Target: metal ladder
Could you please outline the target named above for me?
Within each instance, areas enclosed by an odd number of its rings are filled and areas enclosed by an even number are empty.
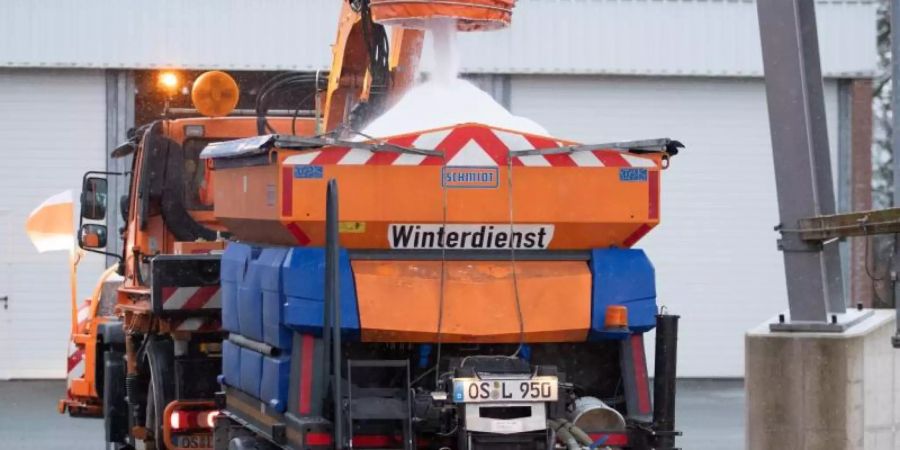
[[[401,423],[403,450],[410,450],[414,448],[412,424],[412,405],[409,360],[347,360],[347,381],[348,387],[346,409],[346,424],[350,438],[350,448],[353,448],[354,421],[396,421]],[[403,373],[401,386],[358,387],[353,384],[353,371],[367,370],[393,370]]]

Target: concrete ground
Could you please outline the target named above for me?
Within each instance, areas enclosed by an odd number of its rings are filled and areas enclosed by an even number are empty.
[[[56,413],[56,402],[65,392],[64,381],[20,381],[0,382],[0,447],[12,449],[33,449],[100,450],[105,448],[102,437],[102,421],[97,419],[73,418]],[[681,380],[678,385],[677,414],[677,427],[685,433],[678,441],[678,446],[688,450],[728,450],[744,448],[744,412],[745,402],[742,380]]]

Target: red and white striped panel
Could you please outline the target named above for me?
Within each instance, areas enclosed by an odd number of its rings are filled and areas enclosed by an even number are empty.
[[[75,344],[74,342],[70,342],[67,360],[67,381],[71,382],[72,380],[84,377],[85,366],[84,357],[84,348]],[[86,333],[90,317],[91,301],[87,298],[78,308],[76,315],[76,333]]]
[[[76,318],[77,327],[76,328],[77,332],[82,333],[86,332],[87,324],[88,323],[91,306],[91,301],[87,298],[79,307],[77,311]]]
[[[75,379],[83,378],[85,370],[84,349],[70,342],[67,360],[67,382],[70,383]]]
[[[207,332],[218,331],[221,327],[221,322],[219,319],[211,317],[191,317],[184,319],[175,319],[170,322],[170,328],[172,331]]]
[[[495,167],[508,165],[507,157],[510,151],[557,148],[569,144],[550,138],[491,128],[483,125],[468,124],[457,127],[387,138],[386,142],[400,146],[408,146],[419,149],[442,151],[445,157],[412,154],[389,151],[373,152],[368,150],[343,147],[330,147],[319,150],[313,150],[289,157],[283,163],[287,165],[383,165],[406,166],[437,165],[475,167]],[[512,164],[516,166],[551,167],[657,167],[652,159],[615,150],[594,150],[552,155],[530,155],[513,158]]]
[[[189,311],[221,308],[221,292],[219,286],[192,286],[190,287],[162,287],[161,290],[163,310],[170,311],[174,310],[183,311]]]

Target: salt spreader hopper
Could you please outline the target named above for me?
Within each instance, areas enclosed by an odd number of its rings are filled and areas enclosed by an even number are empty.
[[[215,216],[233,235],[222,260],[223,327],[231,333],[224,349],[225,418],[255,430],[284,429],[263,436],[288,448],[345,446],[415,447],[418,438],[457,448],[551,447],[560,427],[572,425],[592,442],[624,448],[647,449],[658,435],[672,436],[671,388],[657,388],[659,411],[652,412],[642,334],[657,325],[670,324],[657,337],[668,344],[657,353],[672,359],[657,365],[659,383],[674,379],[674,317],[658,316],[653,267],[642,251],[629,248],[660,222],[660,175],[681,144],[667,139],[596,145],[587,145],[471,123],[366,141],[275,135],[211,144],[202,154],[215,169]],[[326,272],[336,280],[328,295]],[[326,249],[329,228],[334,238]]]

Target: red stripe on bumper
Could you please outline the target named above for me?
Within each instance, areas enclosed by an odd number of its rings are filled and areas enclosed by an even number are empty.
[[[328,433],[318,432],[309,432],[305,434],[305,444],[309,446],[331,446],[333,442],[332,435]]]

